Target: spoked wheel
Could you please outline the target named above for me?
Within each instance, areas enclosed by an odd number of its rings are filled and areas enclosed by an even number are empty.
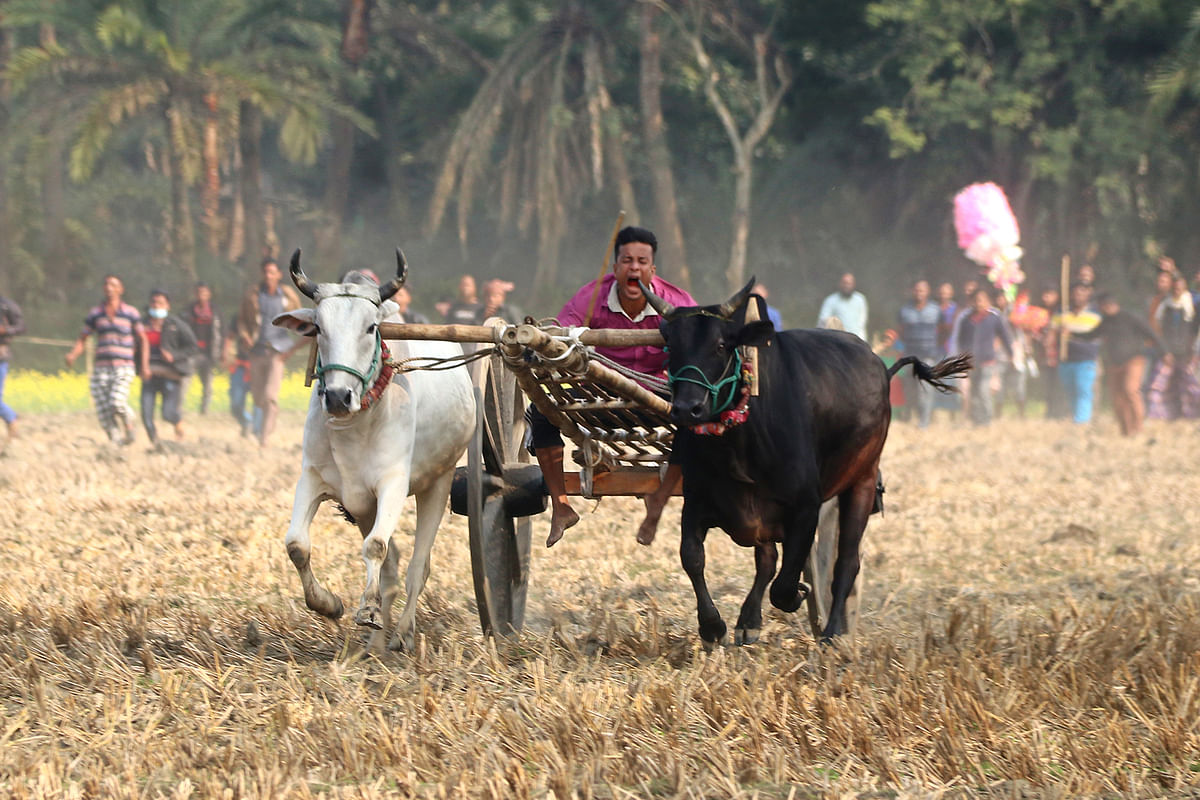
[[[481,626],[485,634],[515,635],[523,626],[531,554],[531,524],[527,516],[515,516],[519,513],[538,513],[541,509],[521,508],[519,485],[541,480],[536,465],[530,465],[523,447],[525,402],[515,378],[504,366],[498,354],[472,364],[477,418],[476,430],[468,450],[467,479],[467,511],[473,579]],[[544,507],[544,498],[538,489],[538,495]]]
[[[829,611],[832,601],[831,581],[838,550],[838,528],[839,518],[838,501],[836,497],[825,502],[821,507],[815,538],[803,571],[804,579],[812,588],[807,600],[809,619],[815,638],[820,642],[823,630],[829,619]],[[865,577],[862,564],[846,604],[847,636],[852,639],[856,635],[861,599],[861,590]]]

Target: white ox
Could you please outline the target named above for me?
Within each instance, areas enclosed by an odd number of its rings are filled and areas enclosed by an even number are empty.
[[[326,617],[338,619],[344,610],[341,600],[317,581],[311,569],[309,527],[322,500],[338,501],[358,525],[364,537],[362,552],[366,568],[366,582],[355,623],[373,629],[368,647],[380,650],[391,626],[391,609],[397,593],[398,550],[391,541],[408,495],[416,495],[416,527],[414,549],[406,574],[406,603],[389,648],[413,650],[417,599],[428,577],[432,545],[446,507],[455,467],[473,433],[475,410],[471,383],[466,368],[392,374],[378,326],[382,321],[400,321],[396,304],[388,300],[403,283],[408,270],[402,253],[397,248],[398,276],[380,287],[368,278],[352,272],[345,283],[313,283],[300,269],[300,249],[291,257],[291,275],[298,289],[316,302],[316,307],[286,312],[274,318],[273,323],[317,338],[319,382],[312,395],[304,430],[302,467],[285,544],[289,556],[299,572],[307,607]],[[395,342],[396,358],[461,356],[461,347],[450,342]]]

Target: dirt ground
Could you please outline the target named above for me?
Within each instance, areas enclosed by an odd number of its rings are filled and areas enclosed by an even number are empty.
[[[1062,422],[1004,419],[985,429],[964,428],[940,417],[928,431],[896,422],[885,451],[886,512],[866,529],[863,611],[857,638],[835,648],[816,648],[805,617],[769,610],[758,644],[706,653],[699,647],[692,591],[677,561],[679,501],[670,505],[654,546],[634,543],[640,503],[631,499],[578,502],[584,520],[550,551],[541,547],[548,518],[537,518],[526,631],[517,643],[481,637],[471,585],[465,519],[447,514],[434,548],[432,576],[419,604],[417,653],[364,655],[351,613],[333,623],[309,613],[282,544],[300,458],[301,415],[285,414],[273,446],[262,452],[224,417],[190,417],[192,438],[149,453],[144,437],[127,449],[111,450],[90,413],[23,418],[22,435],[0,453],[0,795],[16,797],[661,797],[813,798],[1195,796],[1200,778],[1200,432],[1194,423],[1153,423],[1140,438],[1122,439],[1108,417],[1084,429]],[[364,580],[358,533],[326,505],[314,525],[314,568],[353,612]],[[751,579],[752,557],[715,530],[708,543],[709,584],[730,627]],[[411,507],[396,537],[406,563],[413,521]]]

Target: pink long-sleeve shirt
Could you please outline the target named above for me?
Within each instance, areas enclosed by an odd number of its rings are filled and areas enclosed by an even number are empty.
[[[615,275],[609,273],[601,279],[600,291],[589,327],[616,329],[656,329],[661,321],[658,313],[648,304],[636,318],[631,318],[621,307],[616,292]],[[597,352],[633,370],[652,375],[662,375],[666,370],[667,357],[661,346],[635,346],[631,347],[596,347]],[[585,285],[564,305],[557,318],[561,325],[571,327],[584,326],[596,281],[592,281]],[[685,307],[698,305],[689,293],[655,275],[651,282],[651,291],[674,306]]]

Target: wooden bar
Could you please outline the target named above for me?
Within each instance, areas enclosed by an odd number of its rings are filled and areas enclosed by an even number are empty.
[[[477,325],[425,324],[385,323],[380,324],[381,338],[396,340],[423,340],[450,341],[462,343],[498,343],[497,337],[507,328]],[[582,329],[579,339],[584,345],[591,346],[617,347],[651,345],[661,346],[665,342],[657,329]],[[548,336],[567,336],[568,328],[552,327],[543,329]]]
[[[657,472],[624,470],[619,472],[603,472],[594,474],[591,497],[612,496],[645,496],[657,489],[660,484]],[[581,477],[579,472],[566,472],[564,476],[568,495],[581,496]],[[671,496],[682,496],[682,481]]]

